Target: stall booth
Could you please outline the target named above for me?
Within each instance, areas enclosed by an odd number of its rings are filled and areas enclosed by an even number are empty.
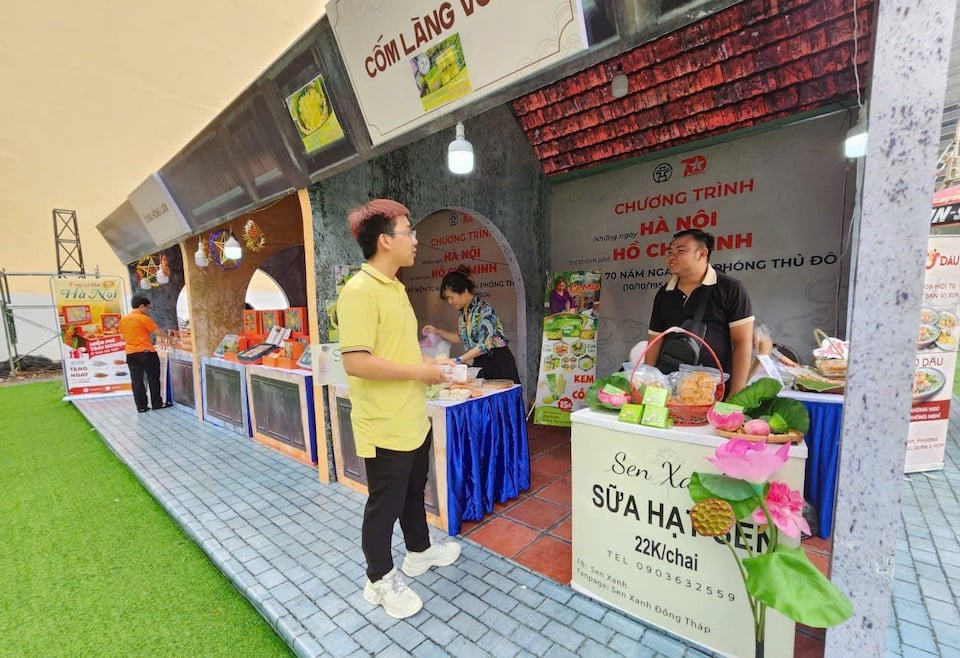
[[[478,521],[494,510],[494,505],[516,497],[530,486],[530,463],[522,388],[516,385],[502,390],[492,390],[479,397],[461,401],[427,401],[427,411],[432,427],[433,441],[425,500],[428,522],[452,535],[459,535],[463,521]],[[351,489],[367,494],[367,480],[362,458],[357,456],[350,418],[351,405],[347,388],[343,385],[329,386],[329,403],[337,479]]]
[[[200,236],[194,258],[186,260],[189,288],[190,322],[194,337],[194,358],[191,363],[200,372],[189,373],[184,362],[180,388],[199,392],[199,415],[204,421],[239,433],[306,464],[318,463],[317,428],[324,426],[322,405],[316,405],[309,362],[301,360],[317,331],[313,288],[303,230],[310,225],[309,205],[301,195],[291,195],[260,211],[240,217]],[[287,299],[286,307],[253,309],[245,307],[248,285],[257,270],[272,278]],[[239,256],[226,249],[231,238],[242,244]]]

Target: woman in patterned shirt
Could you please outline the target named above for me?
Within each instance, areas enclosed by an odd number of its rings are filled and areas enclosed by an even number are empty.
[[[464,265],[444,275],[440,288],[441,299],[459,310],[458,333],[441,330],[431,325],[424,326],[423,334],[436,334],[453,344],[462,344],[466,351],[456,359],[458,363],[465,362],[481,368],[478,376],[488,379],[506,379],[521,383],[516,363],[503,331],[503,327],[492,306],[474,294],[474,282],[469,278],[470,269]]]

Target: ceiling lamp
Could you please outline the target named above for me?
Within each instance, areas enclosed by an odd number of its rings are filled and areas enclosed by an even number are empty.
[[[465,139],[464,125],[461,121],[456,124],[456,138],[449,144],[447,158],[447,164],[449,169],[452,173],[462,175],[472,173],[474,166],[474,152],[471,143]]]
[[[205,251],[203,247],[203,241],[202,236],[198,236],[198,246],[197,250],[194,254],[195,264],[199,267],[204,268],[208,266],[209,262]]]
[[[616,73],[611,81],[610,91],[613,98],[621,98],[627,95],[629,90],[629,81],[627,77],[623,72],[621,64],[617,64]]]
[[[242,247],[241,245],[234,235],[231,229],[229,239],[224,244],[223,254],[225,258],[236,261],[240,260],[242,256]]]
[[[139,284],[140,288],[144,290],[148,290],[152,287],[148,277],[145,276],[140,279]]]

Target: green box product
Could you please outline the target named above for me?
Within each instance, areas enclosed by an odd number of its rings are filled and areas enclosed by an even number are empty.
[[[672,424],[669,417],[669,412],[667,407],[649,404],[644,404],[641,420],[641,424],[653,427],[666,428]]]
[[[666,388],[650,385],[644,387],[643,400],[644,404],[654,405],[656,406],[665,407],[669,397],[669,392]]]
[[[713,406],[714,411],[719,414],[728,414],[734,412],[743,412],[743,407],[739,405],[723,402],[716,402]]]
[[[621,407],[617,420],[621,422],[636,424],[639,424],[643,413],[644,407],[643,405],[628,403]]]

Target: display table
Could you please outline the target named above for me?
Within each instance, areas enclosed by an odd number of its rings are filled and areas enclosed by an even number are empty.
[[[250,437],[249,408],[247,390],[247,380],[244,365],[215,357],[202,358],[202,380],[203,420],[212,424]]]
[[[516,385],[509,389],[462,402],[428,401],[428,413],[432,420],[435,436],[446,434],[447,513],[449,534],[458,535],[463,520],[478,521],[493,511],[495,503],[502,503],[516,497],[530,486],[530,459],[522,387]]]
[[[317,464],[318,457],[312,371],[285,369],[255,365],[246,367],[247,390],[249,395],[252,437],[257,441],[306,464]]]
[[[810,429],[805,438],[809,453],[806,466],[804,485],[804,498],[815,508],[817,515],[817,536],[826,539],[831,536],[837,483],[837,476],[844,395],[812,393],[790,390],[782,391],[780,395],[801,401],[807,409],[810,416]]]
[[[750,657],[754,655],[753,622],[741,577],[730,550],[721,541],[694,535],[688,514],[692,503],[687,488],[692,471],[719,472],[705,458],[728,439],[715,435],[709,426],[665,430],[617,422],[615,413],[585,409],[571,414],[572,472],[573,558],[572,587],[640,619],[726,655]],[[787,658],[793,655],[794,622],[773,610],[767,610],[766,655]],[[808,448],[802,445],[791,446],[789,460],[774,477],[801,491]],[[752,525],[746,529],[744,540],[731,537],[741,555],[767,549],[767,536]],[[781,542],[798,545],[781,533]]]
[[[425,500],[428,522],[452,535],[459,534],[463,520],[481,520],[484,515],[493,511],[494,504],[514,498],[530,484],[529,451],[521,386],[515,387],[461,402],[428,401],[427,410],[433,429],[433,446]],[[350,407],[347,389],[341,386],[330,386],[329,399],[337,480],[356,490],[366,494],[366,477],[363,460],[357,456],[349,417]]]

